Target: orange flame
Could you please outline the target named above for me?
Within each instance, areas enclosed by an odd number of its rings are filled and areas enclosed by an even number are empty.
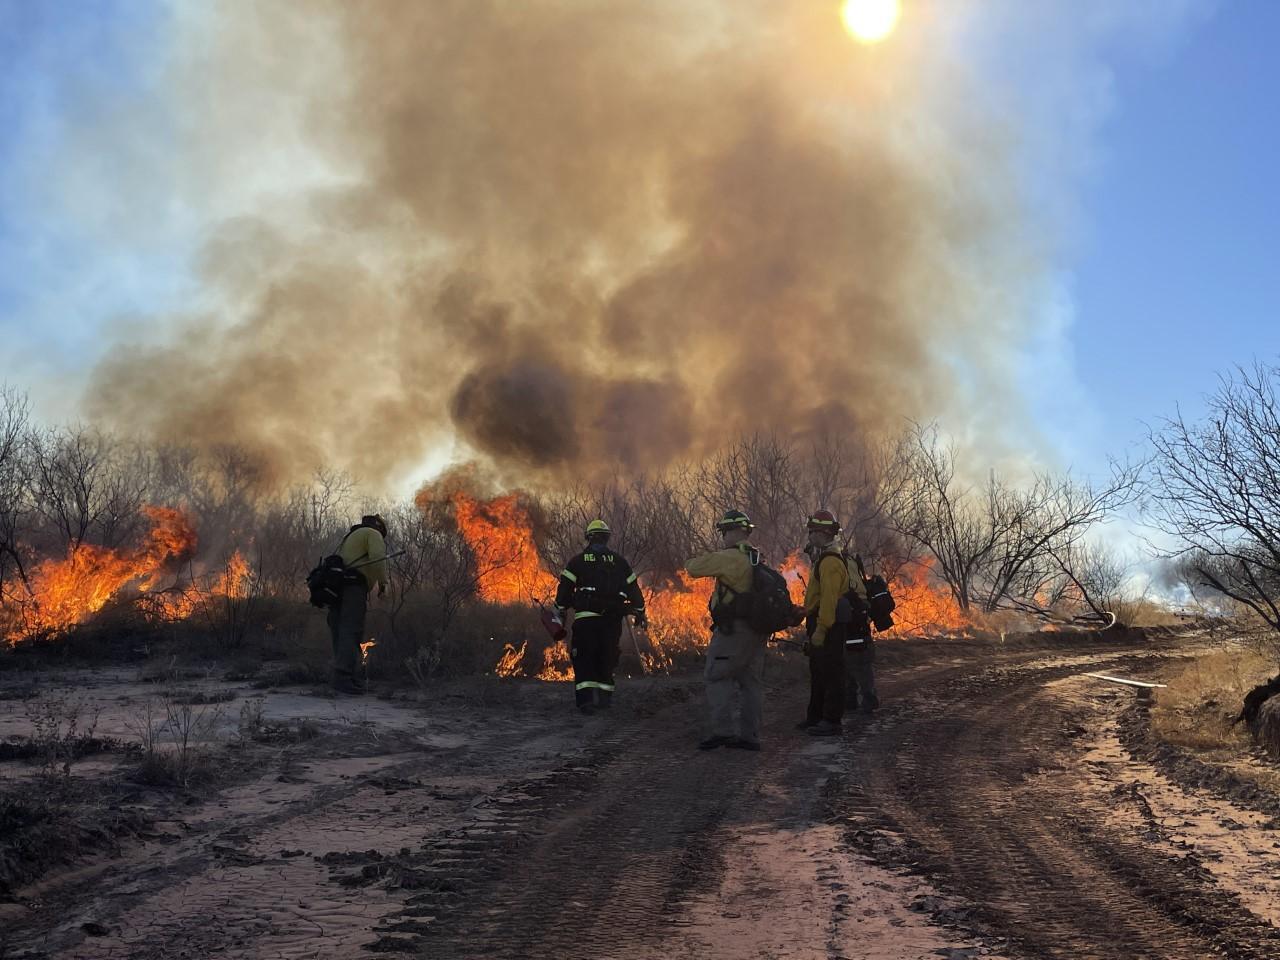
[[[142,592],[152,589],[165,571],[192,553],[196,545],[196,535],[188,519],[178,510],[148,505],[142,509],[152,525],[145,542],[134,551],[122,551],[89,544],[70,550],[65,560],[44,560],[34,568],[29,579],[30,600],[22,605],[14,624],[3,636],[11,644],[32,635],[60,633],[80,623],[101,609],[124,588],[132,584]]]
[[[503,654],[495,665],[494,672],[498,677],[515,677],[523,675],[523,661],[527,648],[527,639],[521,645],[518,651],[511,643],[505,644]]]
[[[167,621],[183,620],[191,616],[201,604],[215,598],[244,599],[250,595],[251,573],[248,563],[238,549],[228,559],[224,568],[208,583],[208,577],[194,578],[191,583],[184,586],[176,586],[154,595],[147,604],[147,616]],[[199,580],[205,580],[207,587],[202,587]]]
[[[451,498],[459,531],[475,556],[478,568],[477,586],[481,599],[493,603],[512,603],[527,602],[555,591],[557,578],[545,570],[533,541],[531,524],[527,513],[514,494],[501,496],[486,502],[477,501],[461,493],[455,493]]]
[[[677,572],[676,580],[657,587],[643,589],[649,622],[648,639],[652,651],[643,656],[647,668],[651,670],[670,668],[677,653],[683,650],[704,648],[709,640],[709,619],[708,604],[714,585],[712,579],[694,579],[682,570]]]
[[[781,564],[778,569],[787,581],[790,595],[793,604],[803,606],[806,586],[804,571],[808,568],[808,564],[801,550],[794,550]]]
[[[544,663],[542,669],[535,675],[537,679],[545,681],[566,681],[571,680],[573,676],[571,659],[567,645],[564,641],[558,641],[544,649]]]
[[[359,643],[359,648],[361,656],[361,665],[367,667],[368,662],[369,652],[377,644],[373,639]]]
[[[911,568],[904,568],[894,579],[889,588],[897,604],[893,614],[895,625],[893,629],[886,632],[886,636],[905,636],[920,633],[957,633],[969,631],[974,625],[973,620],[961,610],[948,589],[937,582],[933,572],[934,558],[927,557]]]

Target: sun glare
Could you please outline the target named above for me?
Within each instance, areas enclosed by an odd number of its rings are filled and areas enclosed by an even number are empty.
[[[893,31],[900,14],[900,0],[845,0],[841,13],[845,27],[852,37],[863,43],[873,43],[883,40]]]

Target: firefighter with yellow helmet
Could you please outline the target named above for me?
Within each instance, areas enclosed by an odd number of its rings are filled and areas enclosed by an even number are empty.
[[[554,604],[567,623],[567,610],[573,610],[570,640],[576,703],[579,710],[587,714],[610,707],[615,686],[614,674],[620,655],[620,641],[623,617],[631,615],[637,627],[648,626],[644,599],[630,565],[622,555],[608,547],[611,530],[603,519],[594,519],[585,528],[586,547],[568,562],[560,576]]]
[[[845,643],[848,626],[847,617],[841,617],[841,601],[849,592],[850,582],[846,560],[834,541],[842,526],[829,510],[819,510],[809,516],[807,522],[808,543],[805,550],[814,564],[804,597],[810,676],[810,698],[805,718],[798,726],[814,736],[838,735],[841,731],[845,704]]]

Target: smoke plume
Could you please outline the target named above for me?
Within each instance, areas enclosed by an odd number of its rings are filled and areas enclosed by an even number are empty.
[[[93,415],[160,438],[246,447],[286,480],[323,464],[343,466],[372,483],[403,475],[445,447],[529,483],[656,467],[703,454],[743,431],[839,429],[870,439],[903,416],[1009,421],[1008,368],[1022,338],[1028,284],[1042,265],[1014,186],[1009,131],[971,105],[964,74],[943,54],[939,26],[922,13],[880,46],[860,47],[841,31],[836,3],[667,0],[437,0],[221,5],[175,85],[211,108],[210,127],[234,139],[216,113],[251,114],[257,97],[283,114],[254,123],[255,137],[218,145],[240,171],[278,148],[262,130],[300,137],[327,177],[306,179],[290,200],[225,221],[209,239],[200,267],[215,300],[161,326],[177,333],[121,343],[97,369],[89,395]]]

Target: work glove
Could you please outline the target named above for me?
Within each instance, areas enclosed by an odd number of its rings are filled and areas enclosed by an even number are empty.
[[[810,643],[815,649],[823,647],[827,633],[827,628],[819,626],[814,631],[810,639]]]
[[[807,614],[805,608],[799,605],[793,605],[792,610],[792,615],[791,626],[799,626],[805,623]]]
[[[633,623],[636,628],[643,629],[647,629],[649,625],[647,614],[645,610],[641,609],[633,612]]]

